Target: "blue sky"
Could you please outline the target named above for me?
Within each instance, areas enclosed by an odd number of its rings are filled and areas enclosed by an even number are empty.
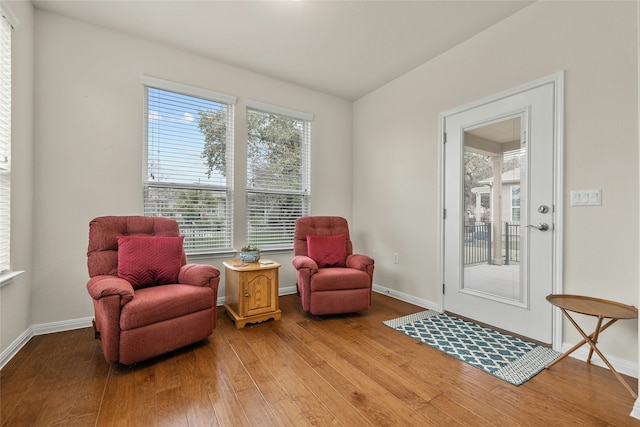
[[[214,171],[208,179],[206,162],[202,157],[202,152],[204,145],[204,136],[198,127],[199,111],[211,111],[225,108],[225,104],[150,87],[148,87],[148,126],[147,130],[149,163],[148,179],[155,182],[162,181],[185,184],[210,184],[225,185],[225,178],[220,174]]]

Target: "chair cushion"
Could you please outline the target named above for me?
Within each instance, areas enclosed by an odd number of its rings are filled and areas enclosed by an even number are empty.
[[[144,288],[136,290],[134,297],[129,303],[122,307],[119,327],[123,330],[128,330],[178,317],[215,307],[213,290],[209,287],[205,287],[177,284],[171,284]]]
[[[150,216],[102,216],[92,220],[89,225],[89,243],[87,253],[87,264],[90,277],[101,275],[117,275],[118,259],[118,236],[134,236],[180,237],[179,225],[175,219]],[[183,250],[182,257],[182,265],[186,264],[186,257]]]
[[[370,277],[366,272],[359,270],[348,268],[325,268],[317,270],[319,271],[311,277],[310,288],[312,292],[341,290],[366,288],[370,288]]]
[[[307,235],[307,247],[308,256],[316,262],[320,268],[335,267],[346,267],[346,249],[345,244],[346,238],[344,234],[336,235]]]
[[[177,283],[179,271],[182,264],[183,237],[130,236],[118,236],[118,276],[130,282],[135,290],[146,286]]]

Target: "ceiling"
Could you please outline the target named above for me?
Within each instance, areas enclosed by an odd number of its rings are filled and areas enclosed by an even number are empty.
[[[104,1],[92,0],[80,1],[32,0],[33,5],[37,8],[168,45],[231,65],[349,100],[355,100],[452,48],[529,5],[533,1],[490,1],[482,0],[460,1],[242,1]]]
[[[521,137],[521,120],[519,116],[515,118],[509,119],[488,125],[483,126],[466,131],[464,132],[490,141],[503,144],[515,141],[520,141]]]

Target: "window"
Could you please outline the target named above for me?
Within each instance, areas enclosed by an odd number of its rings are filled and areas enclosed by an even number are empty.
[[[11,36],[12,26],[6,17],[8,13],[6,6],[0,4],[0,11],[2,15],[0,19],[0,276],[8,274],[11,268],[10,259],[10,213],[11,191]]]
[[[310,123],[312,116],[248,100],[247,107],[247,242],[262,249],[289,249],[293,247],[293,239],[295,220],[301,216],[308,215],[310,204]]]
[[[511,221],[516,222],[520,222],[520,186],[518,185],[510,186],[511,190]]]
[[[227,251],[232,248],[233,220],[232,196],[233,158],[233,108],[236,98],[183,85],[144,76],[140,79],[145,86],[146,148],[144,159],[144,215],[175,218],[180,225],[181,234],[185,237],[184,247],[187,254]]]

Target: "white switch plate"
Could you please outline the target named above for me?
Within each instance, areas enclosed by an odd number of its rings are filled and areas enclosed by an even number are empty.
[[[572,190],[570,193],[570,206],[602,206],[602,189],[591,189],[589,190]]]

